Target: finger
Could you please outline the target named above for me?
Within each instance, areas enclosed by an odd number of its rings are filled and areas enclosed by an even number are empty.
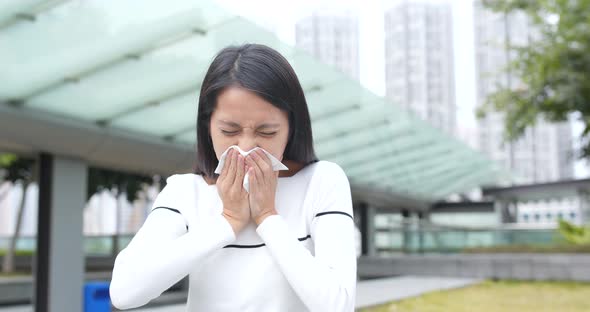
[[[239,184],[240,187],[243,183],[245,172],[244,173],[245,170],[244,165],[245,167],[244,158],[241,154],[237,156],[237,168],[236,175],[234,180],[234,184]]]
[[[250,194],[254,194],[258,188],[257,184],[256,171],[254,168],[255,167],[250,167],[249,171],[248,169],[249,179],[249,188]]]
[[[222,168],[218,178],[218,182],[221,182],[226,178],[229,165],[229,155],[231,151],[230,150],[226,156],[223,167]]]
[[[257,157],[255,156],[250,160],[251,162],[252,170],[256,176],[257,180],[262,180],[264,176],[264,172],[263,171],[261,167],[260,169],[260,163],[264,161],[261,160],[257,162],[255,158]]]
[[[246,165],[252,169],[255,169],[253,168],[258,167],[258,165],[255,160],[254,156],[251,154],[247,156],[246,155],[245,162],[246,160]]]
[[[263,173],[267,173],[271,171],[272,171],[272,166],[263,159],[266,158],[270,163],[270,161],[266,155],[261,151],[258,150],[251,154],[253,154],[253,159],[256,163]],[[263,156],[264,154],[264,158],[261,156],[261,152]]]
[[[258,150],[257,153],[259,161],[259,167],[261,168],[263,176],[260,177],[265,179],[265,181],[269,181],[269,179],[272,179],[274,175],[274,171],[272,166],[272,162],[268,156],[261,150]]]
[[[226,162],[229,161],[229,165],[227,169],[227,176],[228,181],[232,181],[230,183],[234,182],[236,171],[236,160],[237,158],[236,151],[232,149],[228,154],[228,158],[226,158]]]
[[[252,180],[252,176],[254,175],[256,171],[255,171],[258,166],[253,157],[251,153],[250,155],[246,156],[246,163],[249,168],[248,171],[250,180],[249,180],[251,186],[253,182],[251,180]],[[249,190],[252,191],[252,189]]]
[[[261,150],[256,150],[257,154],[259,155],[261,159],[267,163],[269,167],[272,167],[272,162],[266,153],[265,153]]]
[[[231,154],[232,156],[233,149],[228,151],[225,157],[225,162],[223,168],[222,166],[222,170],[224,170],[228,168],[229,168],[229,164],[231,159]]]

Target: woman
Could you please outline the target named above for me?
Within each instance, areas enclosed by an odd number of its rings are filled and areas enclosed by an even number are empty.
[[[155,201],[152,211],[144,224],[127,247],[117,255],[110,289],[111,299],[115,307],[125,309],[144,305],[189,274],[188,311],[353,311],[356,285],[356,262],[350,186],[346,176],[338,165],[325,161],[318,161],[314,153],[310,118],[303,91],[294,71],[284,57],[269,47],[253,44],[241,46],[225,48],[215,57],[203,81],[199,101],[197,124],[197,153],[195,174],[172,175]],[[222,154],[234,144],[244,151],[256,150],[245,157],[231,147],[219,176],[214,173]],[[265,150],[288,167],[288,171],[273,171],[269,157],[261,149]],[[249,181],[249,193],[242,184],[247,173]]]

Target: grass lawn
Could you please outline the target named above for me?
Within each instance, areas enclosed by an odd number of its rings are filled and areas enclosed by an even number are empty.
[[[15,254],[17,255],[15,256],[30,256],[34,255],[34,251],[24,250],[17,250]],[[6,254],[6,250],[4,249],[0,249],[0,256],[4,256]]]
[[[22,272],[6,273],[0,272],[0,278],[7,277],[22,277],[31,276],[31,274],[29,273]]]
[[[508,245],[504,246],[482,247],[476,247],[463,249],[462,252],[469,253],[590,253],[590,244],[582,244],[578,245],[566,244],[540,245],[532,245]]]
[[[421,296],[361,310],[363,312],[422,311],[442,311],[465,312],[469,311],[490,312],[532,311],[537,312],[554,311],[565,312],[590,311],[590,283],[560,282],[549,282],[487,281],[480,284],[464,288],[430,293]]]

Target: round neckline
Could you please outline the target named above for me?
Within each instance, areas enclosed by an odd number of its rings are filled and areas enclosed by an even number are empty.
[[[316,162],[307,165],[294,174],[294,175],[286,177],[278,177],[278,181],[287,181],[290,179],[297,177],[301,172],[305,170],[312,165],[313,165],[318,162]],[[207,183],[207,182],[202,175],[198,174],[194,174],[200,178],[200,179],[206,186],[211,187],[216,187],[216,184],[211,184]]]

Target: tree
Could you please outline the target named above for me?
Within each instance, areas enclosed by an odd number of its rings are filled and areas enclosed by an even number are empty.
[[[153,178],[149,176],[122,172],[99,168],[90,167],[88,175],[87,194],[87,200],[95,193],[103,189],[116,189],[115,196],[117,204],[116,207],[116,236],[113,242],[113,251],[116,252],[120,249],[118,235],[119,230],[121,226],[121,216],[122,210],[118,200],[120,195],[125,194],[128,201],[132,202],[137,198],[138,194],[143,188],[144,185],[148,185],[153,183]]]
[[[0,154],[0,168],[2,168],[4,172],[4,180],[10,181],[14,183],[21,180],[23,187],[23,192],[17,213],[15,228],[13,234],[10,239],[10,242],[2,263],[2,272],[7,273],[14,272],[15,269],[14,260],[16,252],[16,246],[17,240],[20,234],[23,216],[24,214],[24,206],[27,187],[33,182],[38,180],[37,171],[34,160],[25,158],[20,158],[12,154]],[[0,194],[0,202],[8,194]]]
[[[500,89],[488,97],[488,101],[478,112],[479,118],[492,110],[505,113],[506,140],[515,140],[523,134],[526,128],[535,124],[539,117],[552,122],[566,121],[570,114],[577,113],[585,128],[579,139],[583,142],[579,153],[580,157],[590,158],[590,0],[483,0],[484,5],[488,8],[501,13],[509,14],[516,11],[523,11],[529,16],[534,27],[539,33],[539,38],[527,46],[513,46],[507,47],[516,53],[516,57],[506,68],[511,74],[520,78],[522,85],[514,89]]]
[[[2,172],[2,179],[8,181],[15,183],[20,181],[23,185],[23,195],[17,213],[16,223],[14,232],[10,239],[10,243],[3,260],[2,271],[6,273],[14,272],[15,267],[14,262],[16,251],[16,245],[21,229],[22,221],[24,213],[25,192],[31,183],[38,180],[38,171],[35,160],[26,158],[19,157],[13,154],[0,154],[0,169]],[[127,200],[134,201],[137,197],[138,192],[142,190],[144,185],[153,183],[153,178],[148,176],[90,167],[88,175],[87,192],[87,199],[101,189],[111,189],[115,188],[117,190],[115,195],[118,199],[121,194],[125,193]],[[117,199],[117,231],[120,227],[120,221],[121,209]],[[4,198],[8,192],[0,193],[0,203]],[[119,250],[118,239],[115,239],[114,249]]]

